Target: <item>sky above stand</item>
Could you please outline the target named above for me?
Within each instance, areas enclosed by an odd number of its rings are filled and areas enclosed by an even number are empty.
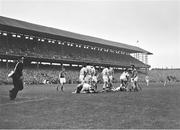
[[[148,51],[153,53],[153,55],[150,55],[148,64],[150,64],[152,68],[180,68],[180,0],[0,0],[0,15],[7,17],[25,21],[32,23],[64,30],[109,40],[127,44],[140,47]]]

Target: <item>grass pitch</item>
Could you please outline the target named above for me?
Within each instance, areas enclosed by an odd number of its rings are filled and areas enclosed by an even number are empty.
[[[139,92],[115,92],[92,94],[73,94],[71,93],[75,88],[76,85],[70,85],[66,84],[65,87],[64,92],[57,92],[55,87],[53,87],[57,85],[34,85],[27,87],[25,86],[24,90],[19,93],[15,101],[10,101],[8,95],[8,91],[13,86],[1,85],[0,88],[0,129],[8,129],[12,128],[17,129],[23,128],[25,129],[38,128],[36,129],[44,128],[49,129],[72,128],[83,129],[87,128],[102,129],[108,129],[123,128],[128,129],[130,128],[137,129],[141,128],[146,129],[160,129],[158,128],[164,129],[165,128],[170,129],[175,128],[180,129],[180,85],[178,84],[173,85],[173,87],[165,87],[161,84],[152,84],[148,87],[143,87],[142,86],[143,90]],[[101,88],[102,84],[98,87]]]

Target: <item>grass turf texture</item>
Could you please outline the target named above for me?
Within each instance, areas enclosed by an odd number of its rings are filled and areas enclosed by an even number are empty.
[[[152,128],[156,129],[161,128],[161,129],[168,128],[180,128],[180,85],[176,84],[171,87],[165,87],[161,84],[151,84],[150,87],[143,87],[143,90],[139,92],[116,92],[92,94],[73,94],[71,93],[74,89],[76,85],[65,85],[64,92],[57,92],[55,86],[57,85],[42,85],[25,87],[23,91],[19,93],[15,101],[10,101],[8,95],[8,90],[13,86],[8,86],[0,85],[0,128],[3,129],[15,128],[13,129],[25,128],[29,129],[33,128],[44,128],[48,129],[52,128],[93,128],[97,129],[126,128],[126,129],[133,128],[142,128],[147,129]]]

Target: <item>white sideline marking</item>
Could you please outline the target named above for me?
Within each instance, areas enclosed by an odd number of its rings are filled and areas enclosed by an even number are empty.
[[[14,103],[12,99],[12,103],[10,103],[0,104],[0,106],[10,105],[13,104],[11,105],[15,104],[16,106],[16,104],[20,104],[30,102],[36,102],[48,99],[50,98],[46,97],[44,98],[34,99],[23,101],[14,101]]]
[[[17,98],[22,99],[20,98],[32,99],[31,97],[18,96]],[[9,96],[1,95],[0,96],[1,97],[9,98]]]

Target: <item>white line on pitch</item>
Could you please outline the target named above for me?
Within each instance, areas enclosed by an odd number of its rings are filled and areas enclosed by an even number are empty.
[[[45,100],[50,98],[46,97],[44,98],[36,99],[32,100],[20,101],[16,101],[12,103],[10,103],[0,104],[0,106],[1,106],[11,105],[16,104],[14,105],[19,104],[30,102],[34,102],[38,101],[36,102],[40,101]]]
[[[21,98],[33,99],[30,97],[18,96],[18,98],[22,99]],[[1,97],[9,98],[9,96],[1,95],[0,96]]]

